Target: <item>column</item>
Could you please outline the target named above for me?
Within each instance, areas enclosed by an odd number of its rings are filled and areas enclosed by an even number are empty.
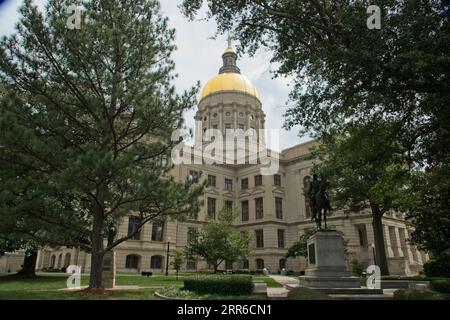
[[[383,229],[384,233],[385,241],[386,254],[387,258],[392,257],[394,257],[394,251],[393,253],[391,242],[389,230],[389,226],[385,225],[383,225]]]

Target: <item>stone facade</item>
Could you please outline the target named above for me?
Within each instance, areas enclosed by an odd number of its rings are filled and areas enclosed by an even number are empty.
[[[222,206],[232,204],[240,209],[241,215],[235,222],[235,226],[238,230],[247,231],[251,234],[253,251],[246,260],[234,263],[233,268],[254,270],[266,268],[273,272],[283,269],[297,271],[304,271],[306,267],[305,258],[285,259],[287,250],[307,228],[314,228],[315,224],[311,220],[311,211],[304,195],[304,190],[311,177],[312,161],[307,159],[311,148],[316,142],[312,141],[283,150],[279,155],[279,169],[277,175],[260,175],[261,164],[235,164],[207,165],[184,164],[173,167],[172,174],[178,181],[184,181],[188,175],[196,175],[201,180],[210,179],[211,185],[206,188],[204,195],[204,207],[200,210],[197,219],[184,222],[166,221],[163,226],[148,224],[144,226],[136,240],[128,240],[115,248],[117,272],[134,272],[145,271],[164,272],[167,252],[184,248],[187,242],[189,228],[202,228],[208,215],[216,217]],[[217,129],[224,132],[228,129],[264,129],[265,117],[259,95],[246,78],[240,76],[236,63],[236,56],[229,47],[223,56],[224,62],[221,73],[229,73],[233,76],[225,81],[215,77],[207,85],[207,92],[202,94],[195,119],[198,125],[196,132],[197,139],[203,135],[205,129]],[[407,240],[410,232],[401,214],[389,212],[383,219],[386,247],[391,274],[413,274],[418,272],[428,256],[409,244]],[[364,265],[374,264],[373,246],[374,240],[370,212],[364,212],[348,215],[337,212],[329,217],[327,226],[332,226],[341,231],[347,241],[348,256],[347,263],[355,259]],[[89,272],[90,256],[76,249],[61,248],[41,250],[37,268],[60,267],[75,264],[82,266],[82,272]],[[185,270],[206,270],[210,268],[206,262],[186,263]],[[127,216],[120,225],[117,237],[127,235],[129,219]],[[229,268],[224,263],[220,269]],[[265,139],[258,135],[257,139]]]

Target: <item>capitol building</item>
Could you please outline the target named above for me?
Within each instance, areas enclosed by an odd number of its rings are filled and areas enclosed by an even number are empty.
[[[309,156],[311,147],[316,143],[312,141],[283,150],[278,154],[279,168],[275,174],[261,175],[262,164],[236,163],[214,164],[175,164],[171,174],[179,181],[184,181],[188,176],[209,182],[203,194],[204,204],[195,220],[158,222],[146,224],[134,238],[122,243],[114,249],[116,256],[116,267],[118,272],[140,272],[144,271],[165,272],[167,251],[181,250],[186,246],[191,228],[202,228],[207,218],[216,219],[221,207],[239,208],[239,214],[234,223],[236,229],[250,233],[252,252],[248,257],[233,263],[224,262],[218,269],[251,270],[261,270],[265,268],[275,273],[283,269],[298,272],[306,269],[306,258],[286,258],[287,249],[295,243],[306,229],[315,228],[315,222],[311,221],[311,209],[304,193],[311,179],[312,161]],[[207,129],[216,129],[225,132],[229,129],[256,130],[264,129],[266,116],[258,90],[240,71],[237,62],[237,56],[229,44],[222,56],[223,63],[217,75],[207,82],[202,91],[195,118],[197,125],[201,124],[200,134]],[[411,231],[401,214],[393,212],[385,214],[383,221],[384,238],[390,274],[417,274],[429,258],[427,254],[418,250],[407,241]],[[350,214],[335,212],[328,217],[328,226],[342,232],[347,243],[348,264],[355,260],[366,266],[374,264],[374,241],[371,212],[362,212]],[[66,267],[70,265],[79,265],[86,274],[90,268],[90,255],[76,248],[45,248],[38,253],[37,269]],[[186,261],[183,271],[199,271],[212,270],[213,266],[204,261]],[[138,222],[131,216],[124,219],[118,229],[118,238],[128,234]],[[265,139],[258,134],[257,140]]]

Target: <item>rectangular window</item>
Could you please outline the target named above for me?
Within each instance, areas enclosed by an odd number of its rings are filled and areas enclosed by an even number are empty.
[[[248,189],[248,178],[244,178],[246,179],[241,179],[241,189],[244,190]]]
[[[244,131],[245,131],[245,125],[244,124],[240,124],[238,125],[239,129],[240,129]]]
[[[164,222],[154,222],[152,225],[152,235],[151,237],[152,241],[157,241],[162,242],[163,240]]]
[[[197,261],[189,260],[186,263],[186,269],[189,270],[195,270],[197,269],[196,262]]]
[[[216,176],[212,175],[208,175],[208,186],[211,187],[216,187]]]
[[[213,124],[213,129],[217,129],[216,130],[218,129],[218,125],[216,123],[214,126]]]
[[[130,216],[129,218],[128,227],[128,236],[129,236],[135,232],[137,230],[140,223],[140,219],[139,218],[134,216]],[[140,231],[139,231],[130,238],[132,240],[140,240]]]
[[[225,126],[225,130],[231,130],[231,128],[232,128],[230,123],[226,123]]]
[[[282,219],[283,217],[282,202],[282,198],[279,197],[275,197],[275,202],[276,216],[278,219]]]
[[[208,196],[207,203],[207,213],[209,218],[215,219],[216,211],[216,199],[214,198],[209,198]]]
[[[277,186],[281,186],[281,175],[277,174],[275,174],[274,177],[274,185]]]
[[[284,248],[285,246],[285,231],[282,229],[278,229],[278,248]]]
[[[233,187],[232,189],[232,180],[230,179],[225,178],[224,186],[225,190],[232,191]]]
[[[224,205],[226,209],[232,211],[233,209],[233,201],[231,200],[225,200]]]
[[[248,221],[249,221],[249,201],[247,200],[241,202],[242,222],[243,220],[243,222]]]
[[[262,175],[257,175],[254,177],[255,187],[258,186],[262,186]]]
[[[359,240],[361,248],[362,247],[367,247],[368,245],[367,235],[366,226],[363,224],[359,225],[356,226],[356,227],[358,231]]]
[[[264,214],[263,213],[263,198],[256,198],[255,201],[255,218],[258,219],[262,219]]]
[[[255,230],[256,242],[256,247],[259,248],[263,248],[264,246],[264,239],[263,230]]]

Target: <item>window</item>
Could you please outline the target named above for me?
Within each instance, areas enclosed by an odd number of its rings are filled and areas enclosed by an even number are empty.
[[[151,237],[152,241],[157,241],[162,242],[163,240],[164,222],[159,222],[157,221],[152,224],[152,233]]]
[[[218,114],[216,113],[214,113],[213,116],[215,118],[217,118]]]
[[[139,256],[137,255],[129,255],[127,256],[126,257],[126,261],[125,268],[130,269],[138,269],[139,263]]]
[[[233,201],[231,200],[225,200],[224,205],[226,209],[232,211],[233,209]]]
[[[277,186],[281,186],[281,175],[277,174],[275,174],[274,177],[274,185]]]
[[[186,263],[186,269],[189,270],[196,270],[197,268],[196,261],[192,260],[188,260]]]
[[[232,127],[230,123],[226,123],[225,126],[225,130],[231,130]]]
[[[216,176],[212,175],[208,175],[208,186],[211,187],[216,187]]]
[[[225,113],[226,117],[230,117],[231,116],[231,112],[228,111]]]
[[[275,202],[276,216],[278,219],[282,219],[283,217],[282,202],[282,198],[279,197],[275,197]]]
[[[279,262],[279,269],[281,270],[286,269],[286,259],[280,259]]]
[[[209,198],[208,196],[207,203],[207,213],[209,218],[215,219],[216,209],[216,199],[214,198]]]
[[[242,221],[249,221],[249,201],[247,200],[244,201],[243,202],[242,200],[241,205]]]
[[[368,245],[367,234],[366,227],[363,223],[362,225],[358,225],[356,226],[358,231],[359,241],[361,247],[367,247]]]
[[[243,112],[239,112],[239,117],[244,117],[244,113]]]
[[[232,261],[228,261],[228,259],[225,263],[225,269],[228,270],[233,270],[233,263]]]
[[[70,265],[71,255],[70,253],[66,253],[64,261],[64,268],[66,268]]]
[[[62,255],[61,253],[58,257],[58,262],[57,267],[58,269],[61,268],[62,259]]]
[[[187,238],[187,242],[189,242],[193,240],[194,240],[195,236],[195,235],[197,228],[193,227],[188,227]]]
[[[259,248],[263,248],[264,246],[264,239],[263,230],[257,230],[255,231],[256,241],[256,247]]]
[[[134,216],[130,216],[129,218],[128,227],[128,236],[132,235],[135,231],[136,233],[129,239],[134,240],[139,240],[140,238],[140,231],[136,232],[140,223],[140,219],[139,218]]]
[[[213,129],[217,130],[218,129],[218,125],[216,124],[212,126],[213,128]]]
[[[308,218],[312,216],[312,212],[311,209],[309,196],[307,194],[311,182],[311,178],[310,176],[306,176],[303,180],[303,186],[305,201],[305,214],[306,218]]]
[[[152,269],[162,269],[162,256],[158,256],[160,255],[156,256],[152,256],[151,258],[150,267]]]
[[[225,178],[225,181],[224,186],[225,190],[233,191],[232,190],[232,180],[230,179]]]
[[[248,178],[243,178],[245,179],[241,179],[241,189],[244,190],[248,189]]]
[[[241,262],[241,269],[249,269],[249,260],[247,259],[242,259]]]
[[[54,255],[52,255],[50,261],[50,268],[55,268],[55,266],[56,256]]]
[[[278,248],[284,248],[285,246],[285,231],[282,229],[278,229],[277,233],[278,237]]]
[[[256,267],[259,271],[260,270],[264,269],[264,260],[262,259],[256,259]]]
[[[159,157],[159,165],[161,168],[165,168],[167,167],[169,163],[168,156],[164,154]]]
[[[239,124],[238,127],[239,129],[245,131],[245,125],[243,124]]]
[[[254,177],[255,187],[257,186],[261,186],[262,184],[262,175],[257,175]]]
[[[191,181],[196,182],[198,182],[199,178],[199,172],[194,170],[190,170],[188,175],[188,179]]]
[[[256,198],[255,201],[255,218],[258,219],[262,219],[263,217],[263,198]]]

